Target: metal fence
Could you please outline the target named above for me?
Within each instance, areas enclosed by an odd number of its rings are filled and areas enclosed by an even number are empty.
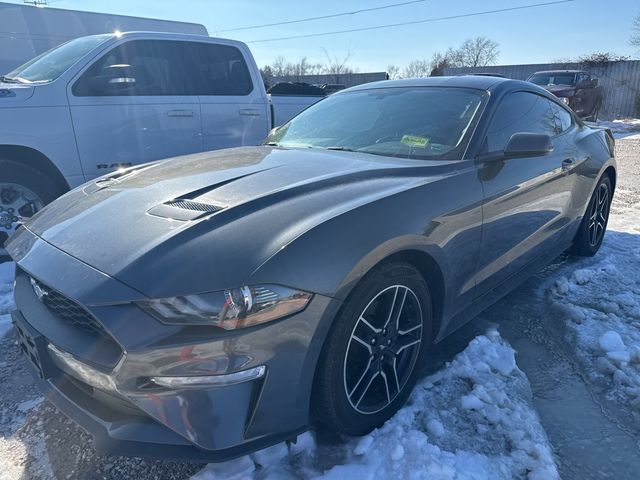
[[[524,80],[537,71],[548,70],[573,69],[586,70],[598,79],[603,89],[604,100],[600,113],[600,117],[605,119],[626,118],[634,118],[640,116],[640,61],[620,61],[594,64],[572,63],[537,64],[479,67],[445,68],[444,75],[459,75],[484,72],[485,73],[498,73],[510,78]]]
[[[267,82],[270,86],[281,82],[303,82],[311,84],[338,84],[343,85],[347,88],[353,86],[376,81],[387,80],[387,72],[371,72],[369,73],[332,74],[306,75],[274,76],[269,78]]]

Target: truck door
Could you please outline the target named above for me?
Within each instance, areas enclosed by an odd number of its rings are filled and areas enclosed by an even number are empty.
[[[78,79],[70,83],[68,96],[77,145],[85,177],[89,179],[121,167],[179,155],[203,151],[200,111],[200,106],[188,73],[189,69],[182,47],[187,42],[160,40],[136,39],[119,44],[102,56],[81,73]]]
[[[204,42],[192,44],[201,83],[198,88],[202,117],[203,142],[205,151],[245,145],[258,145],[265,139],[271,127],[270,112],[267,97],[258,74],[257,68],[251,59],[247,59],[237,46]]]

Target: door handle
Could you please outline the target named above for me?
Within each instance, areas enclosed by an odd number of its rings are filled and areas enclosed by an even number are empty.
[[[256,117],[260,116],[260,111],[256,109],[241,109],[237,112],[242,116],[251,116]]]
[[[562,170],[564,171],[568,170],[574,166],[576,162],[575,163],[575,159],[571,158],[570,158],[562,161]]]
[[[193,117],[194,115],[194,111],[192,110],[175,109],[173,110],[168,110],[167,112],[167,116],[172,117]]]

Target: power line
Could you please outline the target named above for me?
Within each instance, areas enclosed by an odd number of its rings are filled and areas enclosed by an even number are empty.
[[[463,14],[404,22],[351,29],[291,36],[264,39],[249,41],[245,43],[259,43],[279,41],[295,39],[316,37],[323,36],[365,31],[403,26],[440,21],[447,20],[464,18],[505,12],[559,4],[572,2],[576,0],[558,0],[554,1],[533,4],[521,6]]]
[[[342,16],[355,15],[361,13],[386,9],[409,5],[419,3],[423,3],[430,0],[414,0],[403,2],[356,10],[326,15],[299,19],[274,23],[257,25],[221,30],[216,30],[217,33],[223,33],[268,27],[300,23],[318,20],[338,17]]]

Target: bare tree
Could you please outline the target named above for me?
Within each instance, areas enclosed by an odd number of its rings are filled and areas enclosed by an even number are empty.
[[[400,69],[397,65],[388,65],[386,71],[389,79],[392,80],[398,79],[402,78],[401,74]]]
[[[348,62],[352,56],[353,53],[350,49],[344,56],[340,57],[336,55],[330,55],[326,49],[323,49],[328,62],[324,65],[324,73],[334,76],[334,83],[340,83],[340,75],[354,73],[354,69],[348,65]]]
[[[635,17],[634,22],[632,27],[632,31],[629,43],[633,46],[639,49],[640,49],[640,14],[639,14]]]
[[[430,62],[424,59],[422,60],[414,60],[409,63],[403,72],[403,76],[407,78],[411,78],[424,77],[429,76],[431,68],[430,67]]]
[[[599,65],[608,62],[617,62],[629,60],[630,58],[629,56],[621,55],[611,52],[596,52],[586,55],[582,55],[576,58],[575,62],[590,65]]]
[[[437,52],[433,55],[430,66],[430,76],[443,76],[446,68],[453,67],[457,67],[462,65],[461,55],[460,51],[449,47],[447,51],[443,53]]]
[[[486,37],[477,37],[465,40],[458,50],[461,66],[474,67],[481,67],[495,64],[499,54],[498,44]]]
[[[281,76],[288,75],[289,71],[289,64],[283,56],[278,56],[273,62],[270,66],[273,76]]]

